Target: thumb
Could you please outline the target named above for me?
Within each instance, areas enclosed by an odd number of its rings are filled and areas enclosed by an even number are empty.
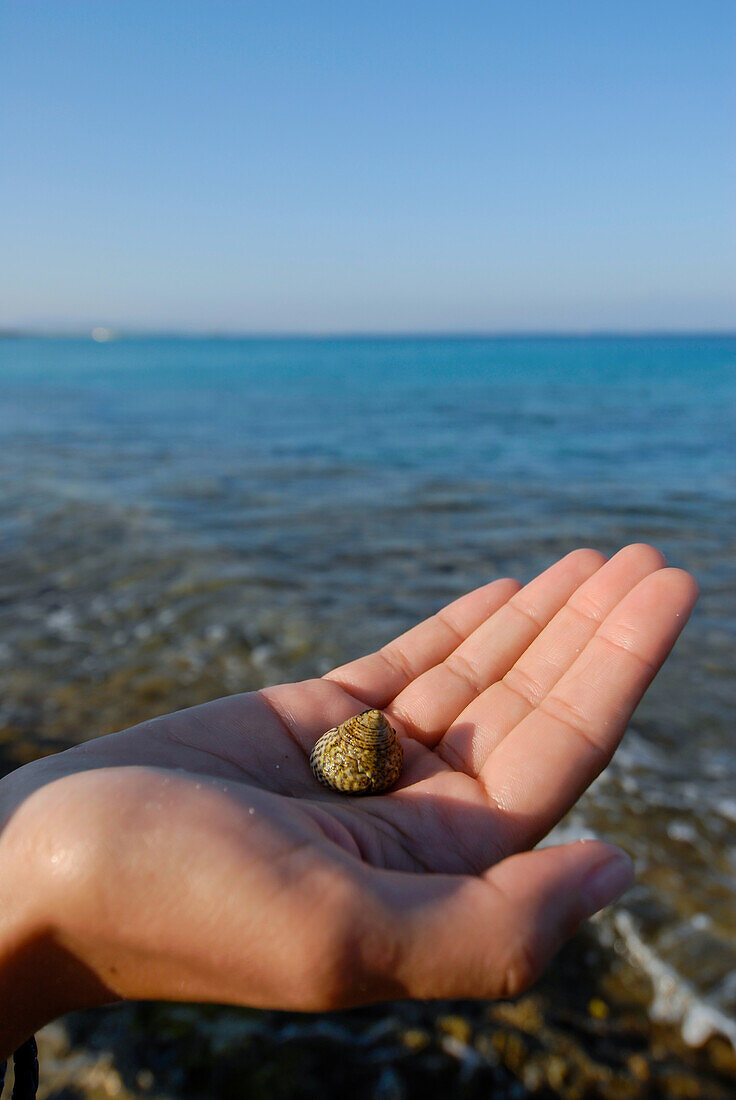
[[[535,981],[560,946],[584,920],[616,899],[634,880],[631,860],[622,850],[599,841],[581,841],[574,844],[547,848],[512,856],[478,877],[439,875],[392,875],[390,903],[394,908],[398,947],[393,959],[399,972],[394,975],[410,998],[478,997],[488,999],[518,996]],[[414,879],[400,884],[397,879]]]

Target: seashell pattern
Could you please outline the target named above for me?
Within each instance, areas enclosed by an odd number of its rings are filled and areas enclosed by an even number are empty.
[[[355,794],[377,794],[389,789],[398,780],[403,764],[403,751],[396,733],[380,710],[371,709],[354,716],[323,734],[316,743],[310,756],[310,763],[315,776],[321,783],[340,793]]]

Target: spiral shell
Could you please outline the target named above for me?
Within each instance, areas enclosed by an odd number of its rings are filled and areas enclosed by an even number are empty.
[[[371,709],[354,716],[323,734],[314,746],[310,758],[310,763],[315,776],[321,783],[338,792],[352,794],[374,794],[384,792],[398,780],[403,764],[403,751],[395,731],[379,710]]]

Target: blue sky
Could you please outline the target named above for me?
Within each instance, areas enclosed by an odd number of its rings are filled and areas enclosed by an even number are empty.
[[[72,329],[100,324],[134,329],[253,332],[736,329],[736,219],[734,215],[734,89],[736,6],[732,0],[462,2],[221,2],[217,0],[5,1],[0,18],[1,266],[0,325]]]

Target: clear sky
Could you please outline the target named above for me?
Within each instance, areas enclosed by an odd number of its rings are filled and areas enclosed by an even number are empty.
[[[248,2],[235,0],[4,0],[0,17],[0,275],[0,325],[72,329],[100,324],[124,328],[250,332],[736,329],[735,128],[733,124],[736,21],[735,0],[446,0]]]

